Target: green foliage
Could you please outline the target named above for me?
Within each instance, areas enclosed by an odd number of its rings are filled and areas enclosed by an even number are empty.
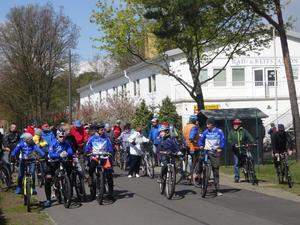
[[[168,97],[166,97],[163,101],[162,99],[162,104],[160,107],[159,114],[158,112],[160,122],[166,122],[170,124],[173,124],[180,136],[181,133],[182,127],[181,121],[181,117],[177,114],[176,110],[176,106],[172,103],[170,98]]]
[[[134,116],[131,122],[134,128],[138,127],[142,127],[144,129],[148,130],[150,126],[150,122],[153,117],[153,115],[146,104],[144,100],[143,100],[137,108]]]

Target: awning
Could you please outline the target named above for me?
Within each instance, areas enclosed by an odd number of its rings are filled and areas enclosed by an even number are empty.
[[[200,110],[199,115],[198,113],[199,116],[204,115],[206,118],[213,117],[217,120],[223,120],[228,119],[226,120],[231,120],[235,118],[244,119],[266,118],[269,116],[267,115],[257,108],[231,108],[233,109],[229,109],[209,110]]]

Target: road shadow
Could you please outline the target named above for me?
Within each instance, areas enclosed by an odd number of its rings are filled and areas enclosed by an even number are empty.
[[[198,193],[193,190],[185,189],[187,190],[184,190],[176,191],[174,196],[173,196],[172,200],[180,200],[184,198],[185,198],[186,195],[195,195]]]
[[[115,200],[119,200],[125,198],[132,198],[134,197],[134,193],[130,192],[127,190],[114,190],[114,196]]]
[[[220,190],[223,194],[228,193],[235,193],[241,191],[241,189],[237,188],[226,188],[224,189],[220,189]]]

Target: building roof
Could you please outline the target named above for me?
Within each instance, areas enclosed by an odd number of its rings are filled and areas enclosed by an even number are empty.
[[[224,119],[230,120],[235,119],[233,118],[247,119],[264,118],[267,118],[268,116],[259,109],[257,108],[234,108],[233,109],[229,109],[209,110],[200,110],[199,114],[201,114],[208,118],[210,117],[214,117],[217,120],[226,120]]]
[[[113,80],[120,78],[124,76],[124,71],[120,71],[112,74],[106,77],[105,78],[82,87],[76,90],[79,93],[85,90],[90,89],[91,86],[99,85],[107,82]],[[137,63],[137,64],[127,68],[126,71],[127,72],[132,72],[147,66],[151,65],[151,62],[155,62],[161,59],[162,58],[158,57],[147,61],[150,63],[144,62]],[[300,42],[300,33],[294,31],[288,30],[286,34],[287,34],[288,38],[295,39]],[[178,55],[183,54],[182,50],[181,50],[177,48],[165,52],[165,54],[169,57]]]

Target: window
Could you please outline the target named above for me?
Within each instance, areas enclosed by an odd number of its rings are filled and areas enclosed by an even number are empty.
[[[202,69],[200,72],[199,76],[199,80],[200,82],[205,81],[208,77],[208,73],[207,69]],[[201,85],[204,86],[202,87],[208,86],[208,82],[205,83]]]
[[[218,74],[214,79],[214,86],[226,86],[226,70],[222,69],[224,70],[218,69],[214,69],[213,72],[214,75],[218,73]]]
[[[268,82],[268,86],[275,86],[275,83],[276,79],[274,70],[267,70]]]
[[[299,72],[298,67],[292,67],[294,80],[298,80],[298,76]]]
[[[263,86],[263,70],[255,70],[254,73],[255,86]]]
[[[125,84],[124,83],[121,87],[122,96],[126,96],[127,94],[127,85]]]
[[[245,73],[244,68],[236,68],[232,69],[232,86],[245,86]]]
[[[134,96],[140,96],[140,89],[139,80],[135,80],[137,81],[134,81]]]
[[[154,75],[150,75],[152,76],[148,77],[149,88],[149,92],[156,92],[156,76]]]
[[[117,87],[113,87],[113,94],[116,95],[118,94],[118,88]]]

